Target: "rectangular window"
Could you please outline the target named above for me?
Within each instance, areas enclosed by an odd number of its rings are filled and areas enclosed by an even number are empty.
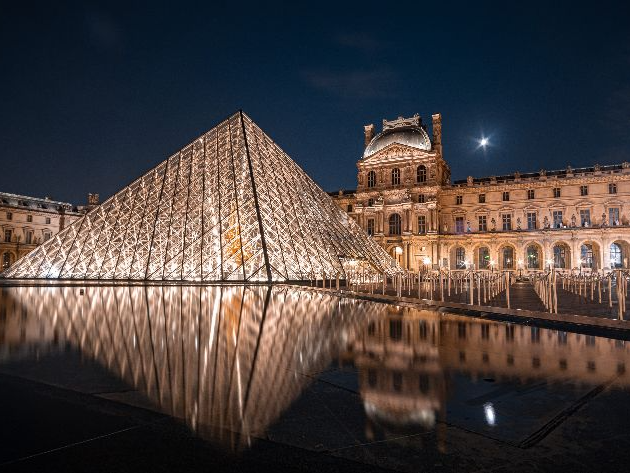
[[[487,217],[484,215],[482,215],[478,217],[479,231],[487,231]]]
[[[486,201],[486,195],[484,194],[479,194],[478,198],[478,202],[481,203],[485,203]]]
[[[510,193],[508,191],[504,191],[502,196],[502,200],[505,201],[509,201],[510,199]]]
[[[611,194],[616,194],[617,192],[617,187],[616,183],[609,183],[608,186],[608,193]]]
[[[52,233],[50,232],[44,232],[43,235],[43,241],[47,241],[48,240],[52,237]]]
[[[6,212],[6,216],[7,220],[12,220],[12,212]]]
[[[349,213],[353,212],[353,208],[352,204],[348,204],[347,207],[347,212]]]
[[[530,200],[535,198],[535,191],[533,189],[529,189],[528,191],[527,189],[527,199],[531,199]]]
[[[25,237],[25,243],[28,244],[32,244],[33,240],[33,232],[31,231],[27,231]]]
[[[537,217],[535,212],[528,212],[527,215],[527,226],[528,230],[533,230],[537,229]]]
[[[425,199],[426,199],[424,194],[420,194],[418,197],[418,202],[421,203],[425,203]]]
[[[511,214],[502,214],[502,227],[504,231],[511,231],[512,227]]]
[[[11,242],[12,236],[12,230],[8,230],[8,229],[4,231],[4,241],[7,242]]]
[[[426,216],[422,215],[418,216],[418,234],[426,234]]]
[[[580,222],[582,227],[590,227],[591,223],[590,214],[590,209],[580,209]]]
[[[27,222],[29,222],[29,223],[33,221],[33,216],[31,215],[27,215]]]
[[[589,186],[584,185],[580,186],[580,195],[583,196],[587,196],[588,194],[588,187]]]
[[[553,196],[554,198],[558,198],[561,197],[561,189],[558,187],[554,188],[553,189]]]
[[[464,233],[464,217],[459,216],[461,217],[455,217],[455,229],[456,233]]]
[[[608,209],[609,219],[609,225],[611,226],[620,225],[619,214],[619,208],[610,208]]]
[[[563,212],[560,210],[556,210],[552,212],[553,226],[553,228],[562,228],[563,224]]]
[[[51,222],[51,221],[50,217],[46,217],[45,222],[46,224],[50,224]]]
[[[456,198],[456,205],[462,205],[463,201],[463,196],[461,195],[457,195]]]
[[[374,235],[375,231],[375,220],[372,218],[371,218],[367,220],[367,234],[371,236]]]

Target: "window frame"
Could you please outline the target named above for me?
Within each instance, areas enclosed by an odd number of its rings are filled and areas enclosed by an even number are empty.
[[[426,220],[426,215],[418,215],[418,235],[422,235],[427,233],[427,228],[426,224],[427,218]]]
[[[419,183],[426,183],[427,181],[427,170],[426,166],[421,164],[420,166],[419,164],[416,170],[416,182]]]
[[[367,187],[370,188],[374,188],[376,185],[376,173],[374,170],[370,170],[367,175]]]
[[[391,184],[394,185],[400,185],[401,183],[401,173],[400,168],[393,168],[391,171]]]

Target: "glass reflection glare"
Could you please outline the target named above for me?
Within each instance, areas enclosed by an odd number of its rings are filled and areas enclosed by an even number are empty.
[[[483,405],[486,421],[489,426],[494,426],[496,421],[496,419],[494,407],[492,403],[488,402]]]

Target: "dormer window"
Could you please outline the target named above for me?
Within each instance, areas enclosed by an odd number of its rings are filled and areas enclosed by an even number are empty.
[[[391,179],[392,185],[400,185],[400,169],[398,168],[394,168],[391,172]]]

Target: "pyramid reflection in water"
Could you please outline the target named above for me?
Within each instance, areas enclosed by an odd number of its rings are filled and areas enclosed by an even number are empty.
[[[224,281],[278,281],[344,277],[346,263],[353,264],[360,260],[379,273],[392,270],[393,261],[348,215],[335,205],[329,196],[245,114],[238,112],[129,185],[11,267],[2,276],[9,278],[42,278],[124,280]]]
[[[310,374],[326,369],[365,324],[386,310],[384,305],[341,298],[330,294],[279,286],[176,286],[95,287],[18,287],[0,290],[0,311],[8,317],[6,326],[0,324],[0,363],[23,358],[68,346],[107,369],[112,374],[140,392],[162,412],[182,420],[200,436],[237,450],[250,444],[253,437],[262,435],[281,415],[312,381]],[[19,345],[12,348],[12,333],[18,334]]]

